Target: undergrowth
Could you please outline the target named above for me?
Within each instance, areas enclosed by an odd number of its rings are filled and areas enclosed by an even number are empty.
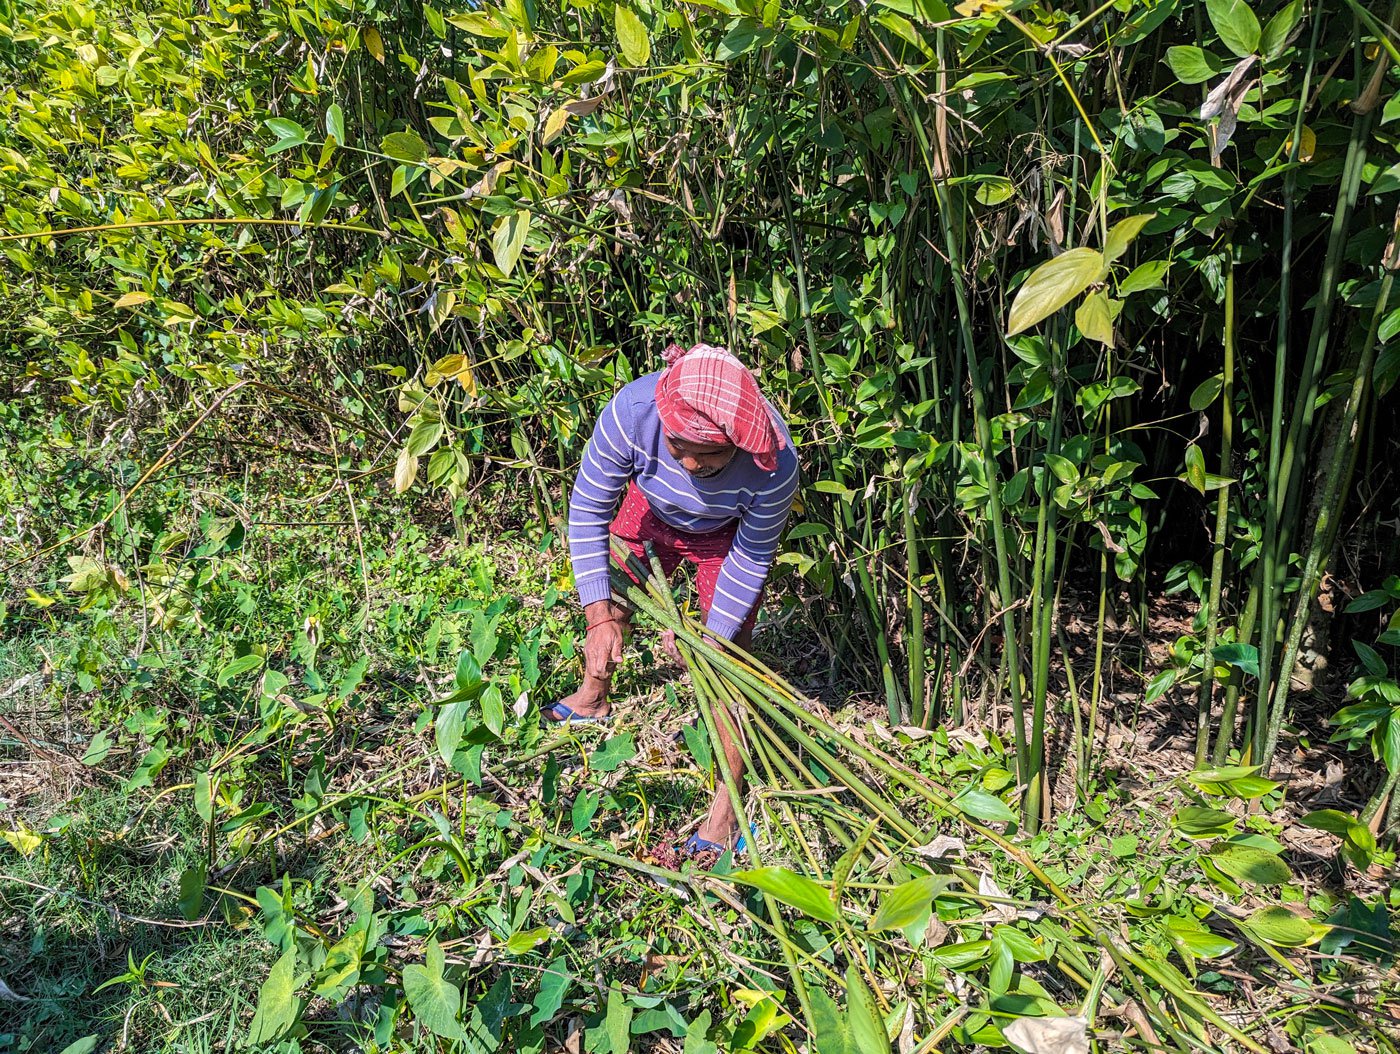
[[[864,698],[820,682],[832,736],[852,736],[957,797],[952,813],[905,797],[900,814],[927,838],[857,855],[844,867],[846,937],[832,937],[826,912],[775,886],[789,935],[779,941],[744,860],[681,861],[674,849],[718,777],[686,683],[640,632],[621,680],[620,718],[604,731],[543,727],[537,708],[570,685],[580,636],[561,544],[515,527],[509,494],[486,498],[497,528],[462,542],[426,507],[415,520],[369,517],[353,543],[287,499],[206,482],[208,501],[149,513],[133,536],[183,587],[179,616],[152,621],[151,585],[85,577],[82,565],[55,564],[49,589],[7,616],[3,661],[5,864],[0,886],[5,984],[19,1001],[0,1001],[0,1047],[43,1052],[95,1035],[119,1050],[536,1050],[580,1042],[590,1051],[790,1049],[806,1031],[781,947],[799,948],[808,984],[846,972],[856,930],[868,944],[873,1004],[900,1049],[1006,1044],[1001,1028],[1082,1005],[1099,1044],[1155,1047],[1165,1012],[1188,1043],[1207,1043],[1212,1030],[1157,1006],[1162,976],[1203,994],[1242,1030],[1322,1050],[1348,1036],[1358,1050],[1384,1043],[1392,898],[1364,876],[1394,863],[1388,852],[1298,860],[1281,841],[1290,824],[1282,787],[1241,770],[1156,783],[1108,778],[1033,837],[1016,834],[1014,755],[993,733],[883,727]],[[757,785],[754,814],[789,819],[756,835],[774,873],[827,877],[845,847],[825,832],[862,809],[817,756],[799,747],[816,787]],[[1129,983],[1046,890],[1056,884],[1155,972]],[[910,864],[971,881],[941,888],[873,931],[883,902],[918,879]],[[758,648],[780,666],[802,648],[771,610]],[[983,833],[1005,828],[1014,853]]]

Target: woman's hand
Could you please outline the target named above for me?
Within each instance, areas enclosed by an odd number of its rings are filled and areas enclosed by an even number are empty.
[[[622,659],[627,626],[625,613],[610,601],[605,600],[588,605],[585,611],[587,629],[583,652],[585,678],[606,682]]]
[[[660,641],[663,651],[675,662],[684,669],[687,665],[678,648],[675,634],[673,630],[668,629],[662,632]]]
[[[623,626],[619,621],[612,619],[595,624],[587,633],[584,648],[584,672],[587,677],[604,680],[610,678],[615,668],[622,661],[624,637]]]

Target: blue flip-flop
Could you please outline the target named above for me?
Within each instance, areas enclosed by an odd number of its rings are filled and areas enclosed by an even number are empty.
[[[686,727],[698,729],[701,729],[701,717],[697,714],[695,718],[673,734],[672,741],[677,744],[685,744],[685,739],[684,732]]]
[[[728,851],[728,847],[724,845],[699,836],[698,833],[692,833],[685,841],[680,848],[680,852],[686,855],[693,855],[699,852],[710,852],[723,853]],[[746,837],[741,834],[732,850],[736,854],[743,852],[746,848]],[[756,825],[750,824],[750,833],[756,833]]]
[[[546,718],[552,724],[575,725],[600,724],[605,724],[611,721],[611,715],[601,717],[577,714],[574,710],[562,702],[557,702],[541,709],[541,713],[545,715],[554,715]]]

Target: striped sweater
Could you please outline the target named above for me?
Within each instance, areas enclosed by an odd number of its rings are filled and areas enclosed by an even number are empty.
[[[569,542],[576,585],[583,605],[610,598],[608,527],[630,479],[635,481],[658,517],[673,528],[692,534],[708,533],[738,521],[734,543],[721,568],[706,628],[717,635],[732,639],[752,609],[773,562],[798,484],[798,468],[791,442],[778,454],[778,468],[770,473],[757,468],[751,456],[740,450],[726,468],[711,478],[697,478],[682,469],[667,449],[655,404],[656,372],[629,383],[604,407],[586,448],[570,501]],[[787,429],[770,405],[776,426],[787,436]]]

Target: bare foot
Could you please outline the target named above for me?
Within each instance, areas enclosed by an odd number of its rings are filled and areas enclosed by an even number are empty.
[[[560,700],[553,706],[544,708],[546,719],[558,724],[567,719],[554,708],[566,709],[578,717],[584,717],[602,719],[610,716],[610,704],[606,696],[585,686],[568,696]]]
[[[696,831],[697,835],[703,839],[733,849],[736,845],[738,834],[737,824],[731,823],[716,823],[707,818]]]

